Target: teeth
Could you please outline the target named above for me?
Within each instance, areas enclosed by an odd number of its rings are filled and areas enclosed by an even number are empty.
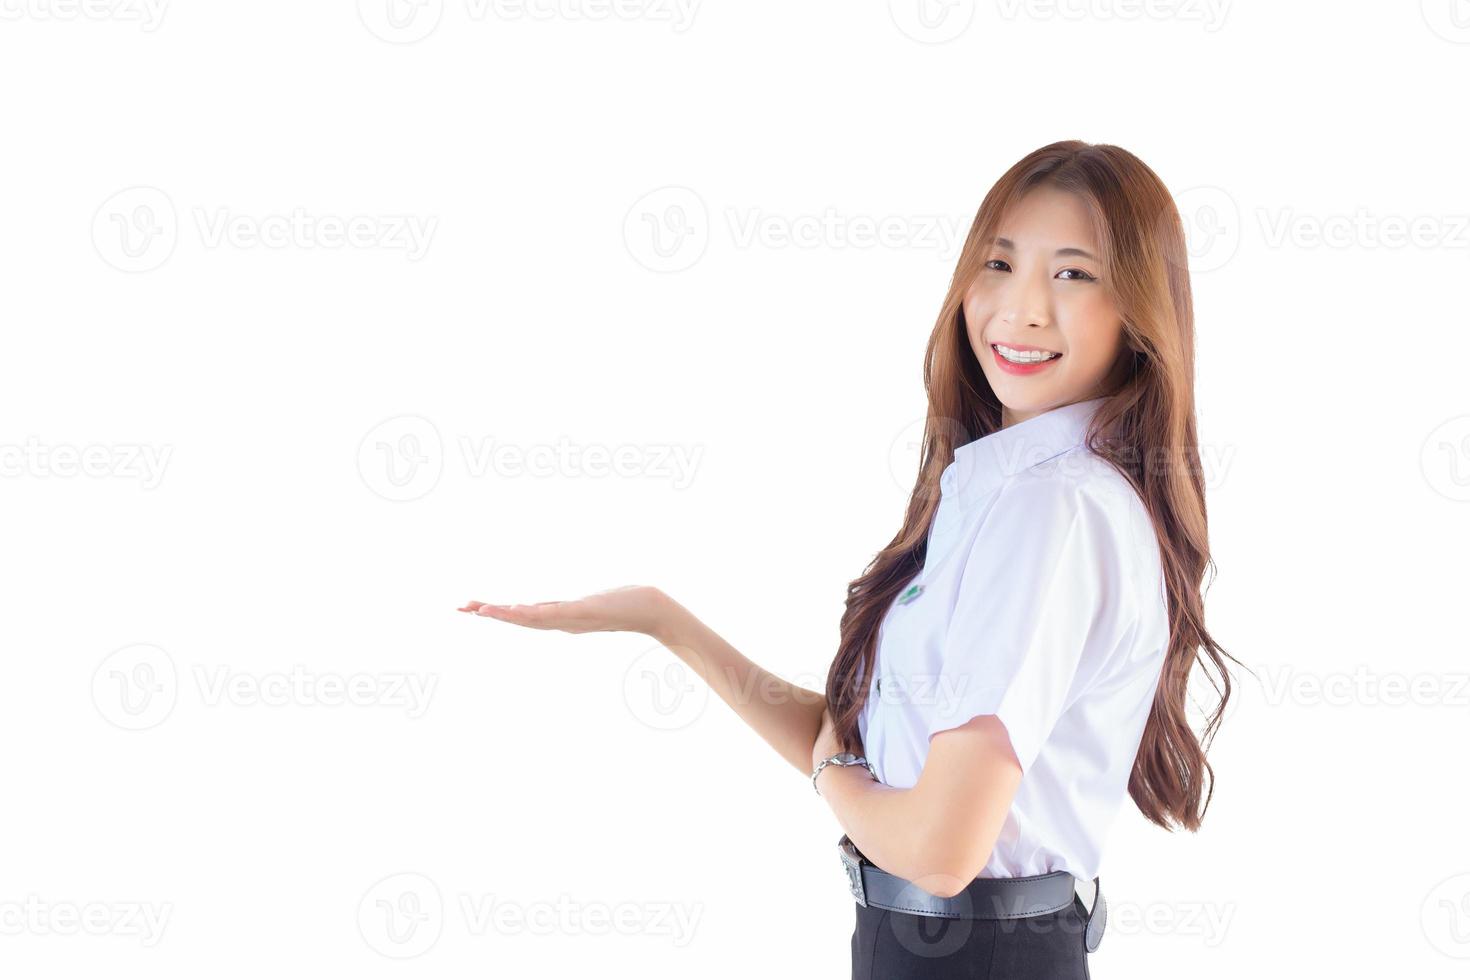
[[[1019,351],[996,343],[995,348],[1005,359],[1014,363],[1026,364],[1043,362],[1060,356],[1060,354],[1040,351]]]

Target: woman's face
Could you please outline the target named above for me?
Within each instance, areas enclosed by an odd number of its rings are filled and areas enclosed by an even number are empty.
[[[1123,319],[1102,283],[1103,270],[1086,209],[1076,195],[1046,185],[1031,190],[1014,205],[997,232],[997,240],[984,244],[983,267],[962,299],[969,340],[986,377],[1001,402],[1003,427],[1066,404],[1108,394],[1103,386],[1123,347]],[[1019,358],[1043,352],[1060,356],[1048,360],[1015,364],[1004,358],[998,346]]]

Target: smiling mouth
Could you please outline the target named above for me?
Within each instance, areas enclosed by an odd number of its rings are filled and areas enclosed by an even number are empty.
[[[1023,365],[1036,364],[1060,358],[1062,354],[1039,349],[1020,349],[1001,344],[992,343],[991,347],[999,356],[1011,363]]]

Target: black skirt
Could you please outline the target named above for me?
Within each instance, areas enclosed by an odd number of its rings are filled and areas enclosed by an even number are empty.
[[[1083,934],[1086,912],[1078,898],[1067,909],[1043,915],[1009,920],[948,919],[855,905],[856,920],[851,942],[852,980],[1028,980],[1090,980]]]

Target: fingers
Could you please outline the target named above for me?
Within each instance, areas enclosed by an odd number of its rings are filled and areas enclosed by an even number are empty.
[[[560,601],[549,601],[530,604],[495,604],[472,601],[457,610],[522,625],[546,627],[551,613],[564,603]]]
[[[484,616],[491,616],[516,607],[486,603],[475,601],[471,601],[457,611],[473,613]]]
[[[511,609],[520,609],[525,607],[492,604],[472,601],[457,610],[481,615],[493,615]]]
[[[477,601],[470,601],[464,606],[459,608],[458,611],[477,614],[483,616],[497,616],[511,609],[518,609],[523,607],[517,607],[485,603]]]

